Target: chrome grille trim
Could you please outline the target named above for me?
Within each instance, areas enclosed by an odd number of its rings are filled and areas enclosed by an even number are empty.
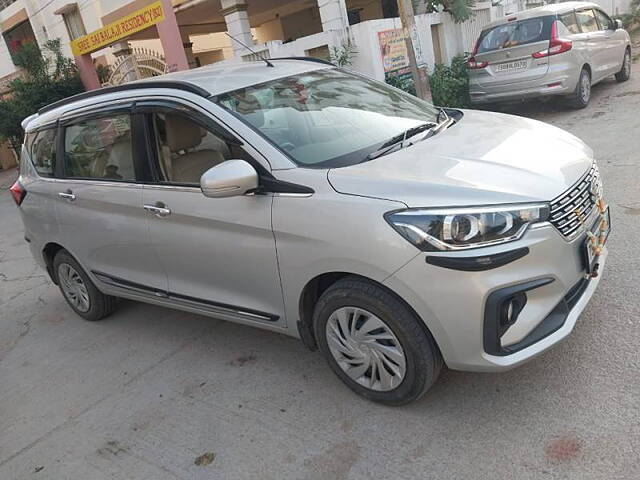
[[[566,239],[570,240],[574,238],[582,232],[582,224],[579,219],[575,214],[576,211],[580,212],[583,219],[588,224],[594,211],[597,197],[592,191],[600,189],[600,178],[597,166],[594,162],[589,170],[569,189],[551,202],[549,221]]]

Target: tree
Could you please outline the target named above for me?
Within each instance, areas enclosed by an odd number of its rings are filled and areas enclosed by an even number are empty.
[[[438,6],[443,7],[444,11],[449,12],[456,23],[460,23],[469,19],[473,16],[473,12],[472,8],[475,4],[475,0],[412,0],[416,13],[429,13],[438,11]]]
[[[0,100],[0,139],[10,142],[11,146],[18,152],[24,135],[21,125],[23,119],[35,113],[42,107],[56,101],[84,91],[77,68],[73,60],[64,56],[61,48],[60,39],[47,41],[43,46],[43,51],[34,43],[28,43],[22,46],[19,51],[13,54],[12,58],[15,65],[23,69],[22,77],[12,80],[9,85],[10,92],[4,99]]]
[[[624,27],[629,30],[637,28],[637,25],[640,21],[640,0],[632,0],[630,7],[630,12],[617,16],[623,23]]]
[[[397,0],[400,18],[405,34],[405,39],[408,62],[416,93],[418,97],[424,100],[431,100],[431,93],[429,87],[429,82],[428,73],[425,65],[418,65],[418,60],[416,52],[416,48],[421,48],[415,21],[413,6],[412,0]]]

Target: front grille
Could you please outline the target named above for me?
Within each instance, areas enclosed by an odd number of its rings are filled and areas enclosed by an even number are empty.
[[[574,185],[567,191],[552,201],[549,220],[567,240],[573,238],[582,231],[581,227],[583,222],[590,218],[598,198],[601,194],[601,184],[597,167],[594,162],[591,169]]]

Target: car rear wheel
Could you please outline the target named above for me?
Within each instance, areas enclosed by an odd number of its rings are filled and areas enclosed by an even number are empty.
[[[419,398],[428,390],[438,377],[443,363],[440,353],[432,337],[419,322],[414,313],[400,300],[388,291],[372,282],[356,277],[346,277],[330,287],[323,293],[316,306],[313,318],[314,330],[319,347],[334,372],[354,391],[365,398],[381,403],[394,406],[406,404]]]
[[[53,266],[57,281],[64,298],[72,309],[80,316],[87,320],[92,321],[100,320],[110,314],[115,310],[116,302],[116,298],[111,296],[106,295],[100,292],[76,260],[66,250],[61,250],[56,255],[54,259]]]
[[[623,82],[629,80],[631,73],[631,53],[628,48],[625,52],[623,63],[621,70],[617,73],[616,73],[615,77],[618,82]]]
[[[589,72],[586,68],[583,68],[580,74],[579,79],[574,92],[570,99],[570,103],[572,107],[579,109],[584,108],[588,105],[591,97],[591,76]]]

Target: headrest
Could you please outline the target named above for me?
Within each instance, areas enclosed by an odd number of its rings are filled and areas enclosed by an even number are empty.
[[[254,127],[261,127],[264,123],[264,114],[261,106],[255,95],[247,93],[245,95],[236,97],[237,102],[237,106],[236,108],[237,112],[245,116]]]
[[[166,137],[167,144],[173,153],[195,147],[201,144],[203,134],[203,130],[196,124],[192,121],[180,115],[167,114],[165,117]]]

